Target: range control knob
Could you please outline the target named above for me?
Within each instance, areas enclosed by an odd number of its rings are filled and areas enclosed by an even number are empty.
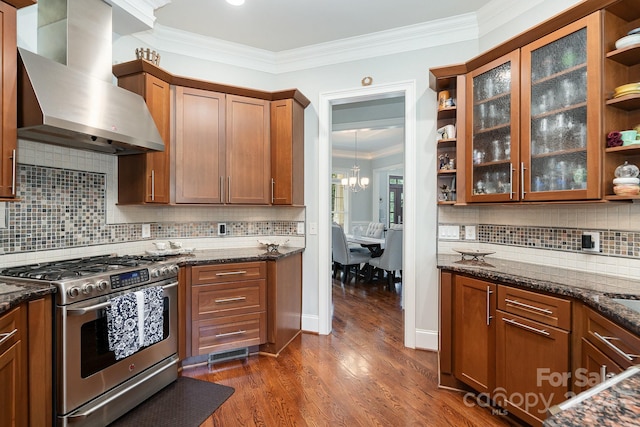
[[[106,290],[108,286],[108,282],[105,280],[100,280],[97,284],[96,286],[99,291],[104,291]]]
[[[87,295],[91,294],[94,290],[95,289],[95,285],[92,283],[87,283],[82,286],[82,293],[86,295]]]
[[[160,271],[160,272],[162,276],[166,276],[169,272],[169,271],[168,267],[162,267]]]
[[[179,272],[179,267],[176,265],[171,265],[169,268],[171,273],[176,274]]]
[[[74,298],[79,296],[80,292],[80,288],[76,286],[72,287],[67,290],[67,294],[70,298]]]
[[[150,273],[151,278],[152,277],[156,277],[156,278],[160,276],[160,271],[157,269],[152,269]]]

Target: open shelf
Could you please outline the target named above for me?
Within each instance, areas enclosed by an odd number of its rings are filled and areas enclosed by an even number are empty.
[[[606,58],[607,58],[626,66],[632,66],[637,64],[639,60],[640,56],[640,44],[638,44],[619,49],[607,53]]]
[[[611,99],[606,101],[606,105],[607,105],[627,111],[635,110],[640,108],[640,94],[630,94],[620,97]]]

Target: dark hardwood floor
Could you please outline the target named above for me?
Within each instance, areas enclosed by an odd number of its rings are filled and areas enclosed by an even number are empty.
[[[183,375],[227,385],[235,388],[235,393],[201,426],[475,426],[510,425],[506,419],[491,414],[491,410],[464,404],[463,393],[437,388],[437,353],[403,347],[403,316],[400,304],[400,284],[396,284],[395,292],[386,291],[386,281],[342,285],[338,280],[333,280],[334,317],[332,334],[325,336],[302,333],[276,358],[268,356],[250,356],[247,360],[227,362],[213,367],[201,366],[184,369]]]

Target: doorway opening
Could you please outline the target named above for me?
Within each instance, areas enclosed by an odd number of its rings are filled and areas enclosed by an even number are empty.
[[[415,239],[413,232],[415,226],[416,168],[415,161],[416,155],[415,81],[402,82],[320,94],[319,115],[319,150],[318,154],[319,174],[319,194],[331,195],[333,177],[331,159],[333,120],[332,114],[334,106],[381,99],[404,97],[404,125],[402,141],[404,148],[403,164],[404,163],[402,207],[404,229],[403,250],[403,265],[404,333],[404,345],[415,349],[416,332],[415,321]],[[318,298],[319,306],[318,325],[320,334],[329,334],[331,330],[332,310],[331,294],[332,286],[331,263],[331,197],[320,197],[318,217],[319,271],[319,293]],[[372,202],[371,211],[378,208]],[[352,203],[348,209],[353,209]]]

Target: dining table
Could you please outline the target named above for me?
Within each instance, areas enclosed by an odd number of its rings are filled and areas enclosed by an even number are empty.
[[[367,248],[371,253],[372,257],[379,257],[382,253],[385,243],[385,238],[376,238],[364,236],[358,236],[350,234],[345,234],[347,243],[354,244],[358,244],[363,247]]]

